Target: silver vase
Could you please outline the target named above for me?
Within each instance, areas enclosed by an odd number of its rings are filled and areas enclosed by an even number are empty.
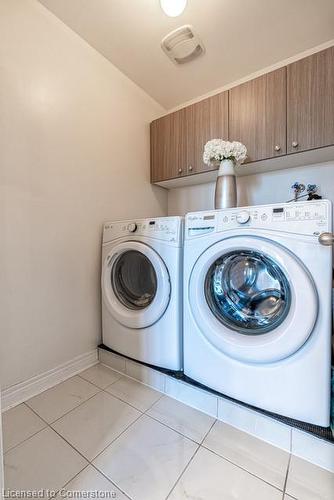
[[[220,165],[220,166],[216,183],[215,194],[215,209],[231,208],[237,206],[237,195],[236,178],[234,170],[234,164],[232,160],[223,160]]]

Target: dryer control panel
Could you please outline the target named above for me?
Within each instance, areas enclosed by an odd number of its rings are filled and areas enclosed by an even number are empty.
[[[163,218],[141,219],[128,220],[122,221],[108,222],[103,225],[103,244],[117,239],[119,238],[128,237],[133,240],[137,237],[146,237],[168,242],[178,245],[182,244],[183,231],[182,230],[182,217],[161,217]]]
[[[191,238],[215,232],[243,228],[263,229],[309,235],[318,235],[323,232],[332,230],[332,206],[330,201],[326,200],[317,200],[308,202],[297,202],[269,205],[265,205],[218,210],[207,212],[190,213],[186,217],[186,238]]]

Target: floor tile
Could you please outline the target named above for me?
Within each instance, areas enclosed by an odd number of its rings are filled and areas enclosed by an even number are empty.
[[[92,398],[57,421],[51,426],[89,460],[91,460],[95,457],[113,440],[117,437],[135,420],[140,416],[140,412],[123,402],[104,392],[100,392]]]
[[[217,421],[204,441],[203,446],[204,446],[224,457],[255,475],[283,490],[289,459],[289,454],[282,450],[224,423]]]
[[[292,447],[291,451],[293,455],[295,455],[320,467],[328,470],[334,473],[334,443],[319,438],[311,434],[302,431],[298,429],[292,429]]]
[[[122,372],[125,373],[126,367],[126,361],[124,357],[115,354],[111,352],[101,348],[99,348],[99,359],[100,363],[104,364],[118,371],[118,372]]]
[[[100,498],[111,498],[117,500],[128,500],[128,497],[123,494],[118,488],[107,479],[93,467],[89,465],[64,487],[57,495],[57,500],[64,498],[65,491],[70,498],[74,498],[74,492],[83,492],[82,498],[87,498],[87,494],[94,491],[98,492]]]
[[[50,428],[46,428],[10,451],[4,456],[5,468],[5,481],[6,489],[19,490],[29,490],[44,489],[57,490],[64,485],[87,465],[87,461],[82,457]]]
[[[7,411],[2,414],[3,438],[3,442],[4,452],[6,452],[10,449],[19,444],[41,430],[46,427],[45,422],[38,417],[33,411],[24,404],[21,404]]]
[[[134,362],[130,360],[126,360],[126,374],[135,379],[139,380],[148,385],[158,390],[159,391],[164,392],[165,386],[165,375],[158,371],[143,365],[139,363]]]
[[[168,499],[169,500],[182,500],[186,499],[207,500],[282,500],[282,492],[278,490],[250,474],[213,453],[201,447],[180,479]]]
[[[26,402],[38,415],[49,423],[53,422],[98,392],[99,389],[85,380],[77,376],[75,376],[55,386],[32,398]]]
[[[177,400],[164,396],[156,403],[153,406],[147,413],[149,415],[195,441],[199,443],[202,441],[214,422],[216,422],[214,418],[204,413],[190,407]]]
[[[291,445],[291,428],[287,425],[283,424],[276,420],[263,414],[236,403],[223,398],[218,398],[218,419],[256,437],[282,449],[290,453]]]
[[[105,389],[106,387],[120,379],[122,375],[115,371],[110,368],[100,364],[98,364],[80,373],[80,377],[81,377],[102,389]]]
[[[318,467],[313,464],[298,457],[292,456],[289,469],[286,491],[288,494],[301,500],[325,500],[333,499],[334,495],[334,474],[324,469]]]
[[[107,448],[94,462],[97,467],[126,493],[135,500],[164,500],[196,450],[196,444],[160,423],[144,415]]]
[[[109,393],[132,405],[140,410],[144,412],[154,404],[157,400],[161,398],[162,394],[159,392],[143,384],[127,377],[123,377],[114,383],[106,389]]]
[[[215,418],[217,417],[217,397],[203,390],[193,386],[171,377],[166,377],[165,388],[166,394],[191,406],[210,415]]]

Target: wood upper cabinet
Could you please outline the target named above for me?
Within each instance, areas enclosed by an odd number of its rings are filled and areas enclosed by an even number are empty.
[[[151,182],[157,182],[177,177],[183,174],[186,161],[186,150],[184,146],[186,134],[186,125],[185,110],[183,109],[177,112],[172,113],[154,121],[151,124]]]
[[[205,143],[212,138],[228,138],[228,93],[224,92],[187,107],[156,120],[151,123],[151,181],[156,182],[210,170],[215,167],[209,167],[203,163],[203,151]]]
[[[223,92],[219,94],[205,99],[186,108],[186,117],[188,125],[187,136],[187,149],[188,173],[190,167],[192,173],[197,173],[215,169],[216,167],[211,167],[203,163],[203,153],[206,142],[215,138],[222,138],[228,141],[228,92]]]
[[[229,139],[239,141],[246,145],[248,153],[247,163],[286,154],[286,66],[274,71],[235,87],[229,91]]]
[[[291,64],[287,68],[287,147],[288,153],[292,153],[317,148],[334,144],[334,46]]]
[[[151,127],[151,182],[159,182],[215,169],[203,163],[203,151],[205,143],[210,139],[219,138],[239,141],[246,145],[248,153],[247,163],[283,156],[292,153],[334,145],[334,46],[235,87],[227,91],[201,101],[152,122]]]

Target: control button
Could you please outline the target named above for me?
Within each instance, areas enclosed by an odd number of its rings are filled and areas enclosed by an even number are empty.
[[[130,223],[129,225],[128,223],[127,230],[130,232],[135,232],[137,229],[137,224],[135,223]]]
[[[226,216],[223,217],[223,222],[226,223],[228,222],[228,217]]]
[[[244,210],[244,211],[239,212],[236,217],[236,219],[239,224],[243,224],[247,223],[250,219],[250,215],[249,212]]]
[[[264,212],[261,216],[261,220],[264,221],[266,221],[268,219],[268,215],[265,213]]]

